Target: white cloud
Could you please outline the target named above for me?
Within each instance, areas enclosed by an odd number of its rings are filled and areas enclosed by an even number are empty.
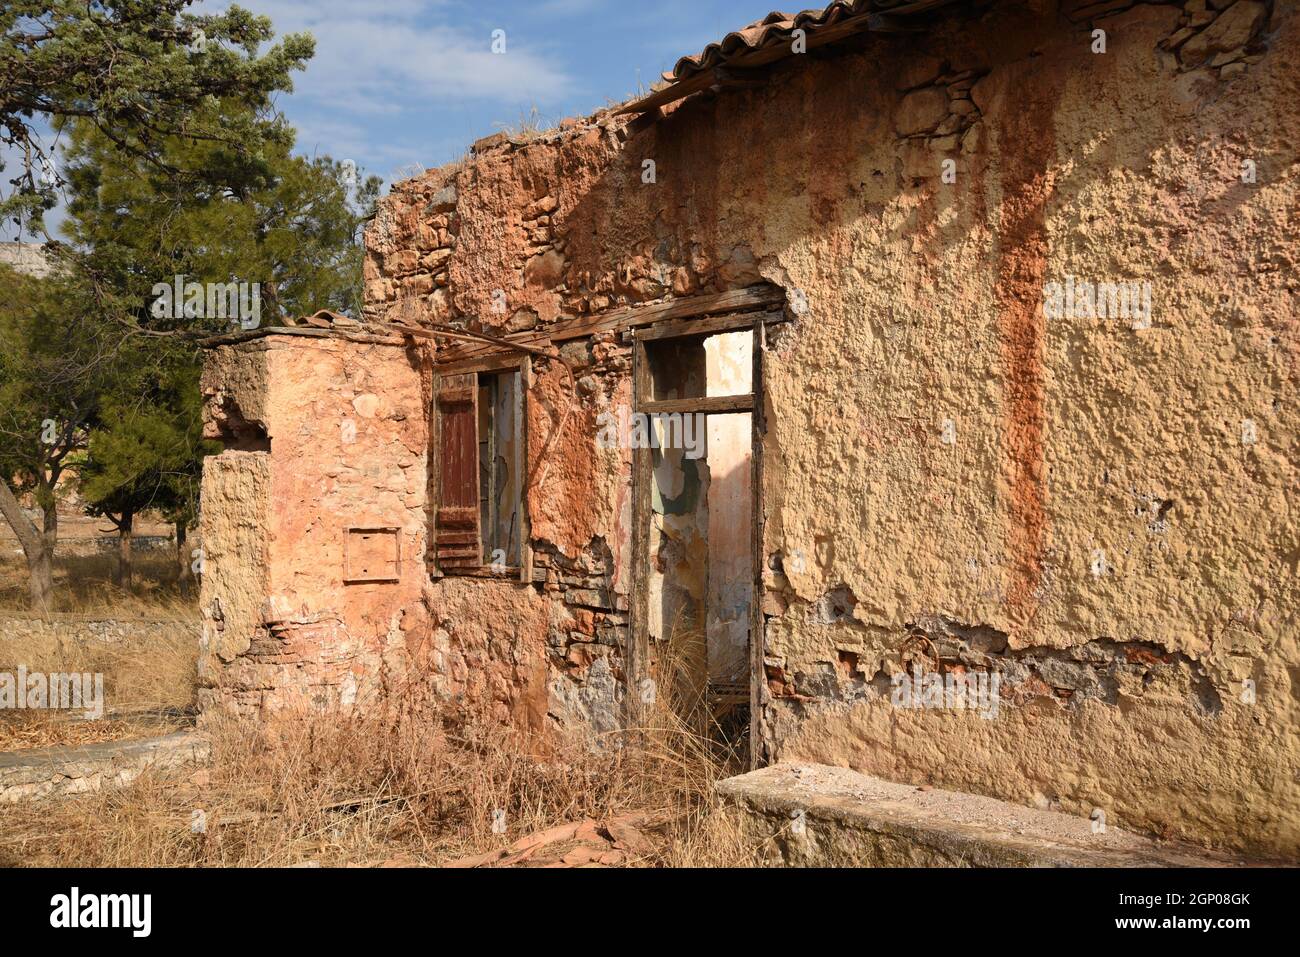
[[[391,179],[395,170],[416,163],[435,165],[456,156],[468,142],[491,131],[473,119],[488,113],[518,115],[526,104],[547,107],[571,95],[577,85],[551,49],[538,49],[512,27],[515,15],[502,15],[498,24],[477,3],[460,0],[391,0],[372,6],[347,0],[234,0],[247,9],[270,18],[277,35],[307,31],[316,39],[316,53],[304,71],[293,75],[294,92],[276,100],[298,131],[297,151],[306,155],[326,153],[337,159],[351,159],[371,172]],[[492,53],[493,29],[506,29],[506,53]],[[231,0],[212,0],[196,6],[196,13],[226,9]]]
[[[317,41],[317,53],[304,73],[295,76],[295,95],[320,104],[354,110],[384,110],[399,102],[458,103],[468,100],[553,102],[570,93],[575,85],[569,75],[553,60],[512,40],[508,23],[505,54],[491,53],[491,28],[477,34],[448,24],[447,4],[438,0],[398,0],[383,5],[379,15],[370,15],[360,4],[338,0],[246,0],[249,7],[270,17],[278,33],[309,31]],[[207,8],[225,8],[225,3]]]

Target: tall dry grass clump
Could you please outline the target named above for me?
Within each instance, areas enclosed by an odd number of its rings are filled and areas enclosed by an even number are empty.
[[[667,699],[648,712],[643,727],[606,736],[597,742],[528,739],[507,728],[441,721],[416,707],[388,706],[382,714],[281,715],[269,724],[224,719],[211,722],[212,764],[186,780],[166,780],[148,772],[126,788],[67,800],[0,808],[0,866],[71,864],[82,866],[283,866],[312,862],[325,866],[445,863],[507,846],[526,835],[564,823],[634,814],[656,850],[632,856],[631,865],[737,865],[753,859],[740,845],[735,820],[716,802],[714,784],[742,767],[740,754],[697,728],[698,708],[685,721]]]

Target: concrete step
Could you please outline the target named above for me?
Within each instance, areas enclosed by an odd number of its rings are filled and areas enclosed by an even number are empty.
[[[1243,866],[1246,860],[1189,846],[1159,842],[1108,825],[1102,830],[1088,818],[1026,807],[983,796],[894,783],[846,769],[815,764],[779,764],[721,781],[717,792],[741,810],[746,834],[764,863],[813,866],[942,867],[1036,866],[1059,867],[1200,867]]]
[[[210,744],[202,735],[192,731],[182,731],[167,736],[0,753],[0,803],[12,803],[43,798],[69,796],[128,784],[147,769],[165,772],[176,772],[205,763],[209,758]]]

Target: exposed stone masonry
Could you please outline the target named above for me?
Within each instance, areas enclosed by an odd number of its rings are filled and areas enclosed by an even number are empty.
[[[1293,733],[1297,638],[1295,475],[1295,213],[1300,24],[1293,2],[956,4],[925,33],[863,37],[770,64],[761,84],[702,92],[632,121],[606,110],[547,132],[502,133],[478,142],[463,161],[395,185],[366,233],[367,320],[460,325],[558,350],[564,363],[534,357],[526,420],[533,578],[427,574],[427,422],[435,368],[493,352],[459,343],[365,345],[336,337],[325,347],[272,334],[275,370],[258,374],[251,344],[211,361],[244,387],[235,403],[248,423],[264,422],[267,448],[223,452],[205,478],[205,518],[222,524],[203,586],[221,669],[236,675],[247,662],[293,679],[249,678],[249,708],[301,693],[341,702],[355,679],[359,701],[384,682],[429,689],[447,715],[477,714],[536,731],[603,735],[624,720],[634,518],[630,452],[596,443],[599,416],[632,404],[629,344],[613,331],[583,332],[628,308],[771,283],[802,304],[763,355],[761,643],[765,672],[755,737],[764,760],[813,762],[1088,816],[1095,807],[1131,830],[1291,855],[1300,847],[1300,765]],[[1150,282],[1150,327],[1092,317],[1047,318],[1040,301],[1048,281]],[[997,715],[891,705],[893,676],[920,671],[1001,678]],[[403,573],[395,584],[340,581],[346,526],[400,528]],[[336,438],[345,421],[357,427],[354,445]],[[1106,30],[1106,53],[1093,53],[1095,28]]]

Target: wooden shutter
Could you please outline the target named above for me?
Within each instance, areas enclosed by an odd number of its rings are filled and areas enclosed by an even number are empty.
[[[443,571],[479,567],[483,564],[479,520],[479,468],[477,390],[477,375],[469,374],[441,376],[438,381],[435,407],[438,420],[439,484],[433,548],[438,569]]]

